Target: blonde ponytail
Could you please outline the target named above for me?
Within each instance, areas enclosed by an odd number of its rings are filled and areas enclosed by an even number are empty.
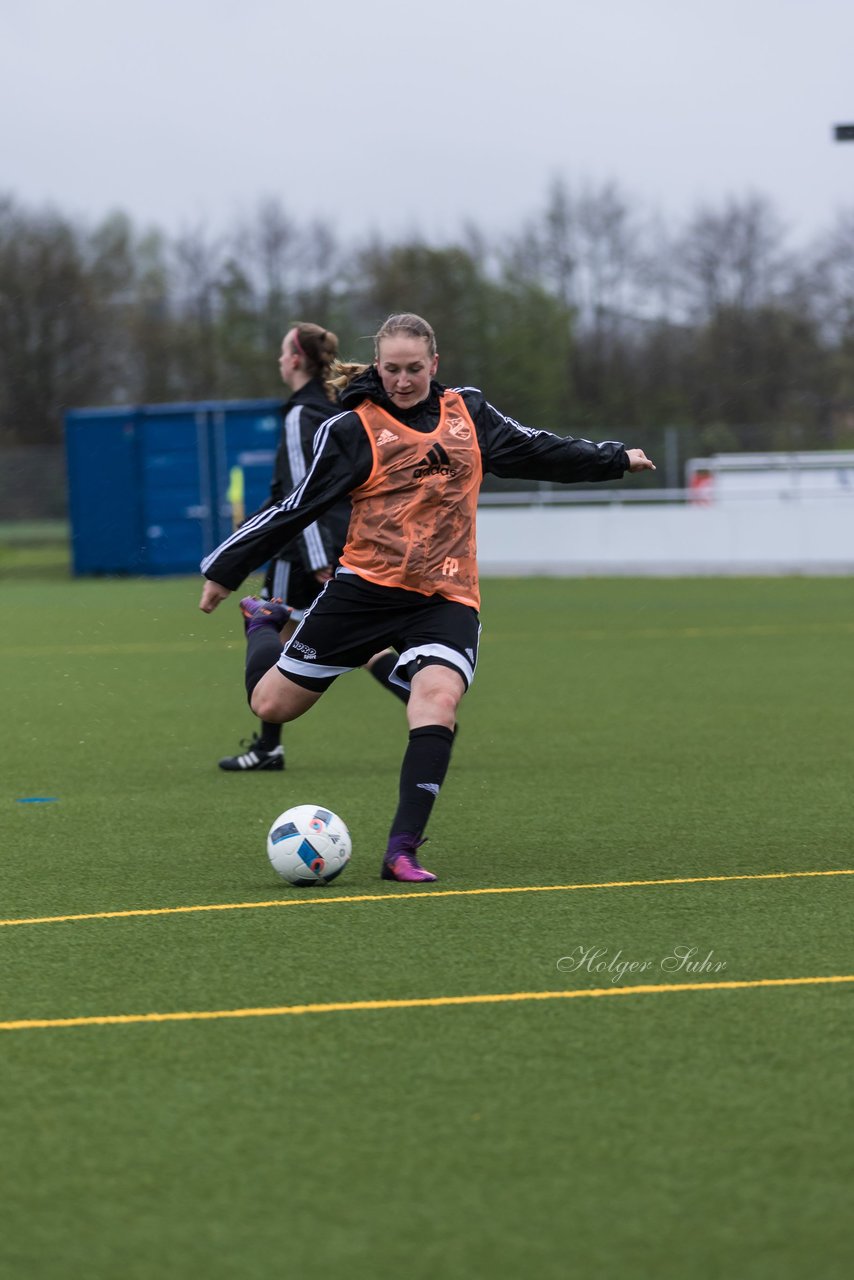
[[[325,380],[325,385],[327,392],[332,398],[340,394],[358,376],[371,367],[369,364],[342,361],[337,359],[332,362]]]

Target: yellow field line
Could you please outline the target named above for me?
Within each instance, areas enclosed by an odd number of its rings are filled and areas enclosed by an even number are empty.
[[[854,982],[854,974],[776,979],[665,984],[647,984],[635,986],[551,991],[481,994],[405,999],[322,1003],[222,1010],[95,1016],[66,1018],[22,1020],[0,1022],[0,1030],[24,1030],[164,1022],[177,1022],[304,1015],[321,1013],[374,1011],[513,1003],[539,1001],[721,990],[738,990],[773,987],[786,987]]]
[[[854,869],[740,874],[603,882],[585,882],[560,885],[493,887],[470,889],[422,890],[394,893],[288,898],[247,902],[207,904],[172,907],[146,908],[24,918],[0,919],[0,927],[107,919],[118,919],[179,914],[373,902],[413,902],[419,900],[437,898],[534,893],[569,892],[582,890],[756,881],[845,876],[854,875]]]

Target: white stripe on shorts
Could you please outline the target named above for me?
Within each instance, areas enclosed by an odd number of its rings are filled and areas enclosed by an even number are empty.
[[[321,679],[333,678],[347,673],[355,669],[348,666],[329,666],[289,657],[283,651],[277,663],[278,669],[285,675],[291,673],[305,677],[311,677]]]
[[[463,677],[468,689],[474,678],[475,668],[461,652],[446,645],[435,643],[430,643],[412,647],[400,655],[394,669],[389,676],[389,681],[405,689],[410,689],[410,682],[397,675],[400,669],[419,657],[433,657],[440,658],[458,670]]]

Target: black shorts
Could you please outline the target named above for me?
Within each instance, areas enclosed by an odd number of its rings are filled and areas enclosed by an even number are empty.
[[[274,559],[269,564],[265,578],[262,596],[266,599],[281,599],[293,609],[296,621],[302,616],[304,611],[316,599],[322,588],[313,572],[307,571],[299,561],[291,561],[280,559]]]
[[[460,673],[467,689],[473,680],[477,662],[480,625],[476,609],[438,595],[426,596],[400,588],[374,585],[355,575],[338,570],[338,575],[327,583],[282,651],[277,667],[284,675],[305,689],[324,691],[338,676],[364,665],[373,655],[391,646],[400,656],[390,679],[407,689],[416,670],[428,665],[444,665]]]

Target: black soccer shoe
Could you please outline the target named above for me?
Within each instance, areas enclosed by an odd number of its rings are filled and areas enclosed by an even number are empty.
[[[257,736],[250,742],[242,741],[240,746],[244,746],[248,749],[242,754],[221,759],[218,763],[219,768],[226,771],[283,771],[285,767],[285,761],[283,748],[280,744],[271,751],[264,750],[259,744],[260,740]]]

